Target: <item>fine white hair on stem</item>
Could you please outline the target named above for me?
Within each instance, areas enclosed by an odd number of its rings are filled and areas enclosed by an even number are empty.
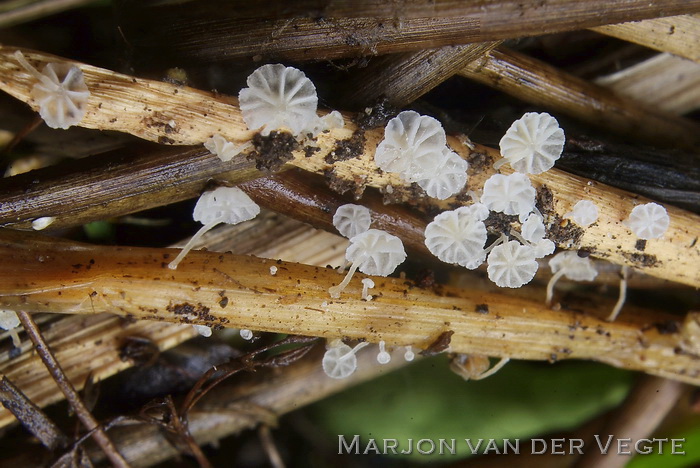
[[[623,265],[621,271],[621,276],[619,288],[619,296],[617,301],[611,313],[606,320],[610,322],[614,321],[617,317],[622,309],[626,300],[627,288],[627,281],[629,274],[629,267]]]

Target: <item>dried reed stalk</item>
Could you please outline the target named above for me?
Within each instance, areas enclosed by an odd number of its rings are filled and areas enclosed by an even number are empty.
[[[672,207],[668,207],[671,224],[663,239],[647,241],[644,253],[636,249],[636,238],[622,223],[636,204],[646,202],[644,198],[553,169],[531,178],[542,195],[551,195],[549,218],[552,223],[559,223],[577,201],[584,198],[594,200],[602,213],[597,223],[585,229],[571,231],[560,236],[549,234],[563,248],[585,248],[597,256],[617,264],[630,266],[647,274],[697,287],[700,286],[700,271],[695,267],[700,261],[700,248],[696,244],[700,234],[700,217]],[[79,63],[92,93],[88,103],[88,111],[80,125],[85,127],[126,132],[145,139],[171,144],[200,144],[216,132],[233,141],[249,141],[253,133],[245,128],[235,99],[166,83],[135,78]],[[290,164],[311,172],[330,175],[332,185],[345,186],[359,196],[367,185],[386,190],[389,185],[398,195],[406,185],[395,175],[378,172],[373,160],[374,149],[383,136],[381,128],[364,130],[362,152],[351,159],[330,164],[323,160],[339,143],[352,137],[358,128],[346,116],[346,126],[320,135],[317,142],[320,150],[307,157],[303,149],[294,153]],[[17,64],[12,55],[17,49],[4,46],[0,48],[0,88],[33,106],[29,93],[33,82],[30,76]],[[468,146],[458,138],[448,137],[450,146],[473,164],[470,173],[470,189],[479,189],[486,178],[494,173],[490,163],[500,156],[496,150],[476,145]],[[25,50],[25,56],[39,65],[48,62],[72,62],[56,57]],[[455,206],[456,199],[434,204],[440,207]],[[150,201],[151,206],[168,203],[168,199]],[[415,197],[410,191],[405,194],[405,201]],[[28,223],[31,218],[22,216],[21,221]]]
[[[692,322],[678,333],[666,333],[666,327],[653,325],[677,320],[674,316],[627,308],[621,319],[612,324],[597,318],[608,313],[613,304],[596,298],[573,312],[549,310],[541,298],[512,297],[503,293],[486,293],[480,290],[443,288],[424,290],[402,279],[374,277],[376,299],[369,302],[362,300],[360,278],[356,276],[339,301],[329,299],[328,288],[340,282],[341,277],[334,269],[242,256],[199,251],[190,253],[175,271],[168,269],[167,264],[176,254],[175,250],[116,247],[97,247],[33,241],[34,236],[8,231],[1,234],[0,253],[7,261],[0,265],[0,306],[12,309],[75,314],[90,314],[107,310],[120,315],[150,320],[191,323],[332,338],[364,339],[374,343],[384,340],[388,345],[411,345],[426,349],[445,332],[454,331],[450,347],[453,352],[536,360],[589,359],[691,383],[700,383],[700,361],[694,351],[696,331]],[[270,271],[271,265],[278,269],[274,276]],[[483,315],[484,304],[490,312]]]

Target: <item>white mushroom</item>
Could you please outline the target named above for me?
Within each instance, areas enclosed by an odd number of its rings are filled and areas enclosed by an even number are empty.
[[[638,238],[646,240],[659,238],[663,236],[669,227],[670,219],[665,208],[658,204],[652,202],[634,207],[628,219],[624,222]]]
[[[249,129],[254,130],[262,127],[261,134],[267,136],[272,130],[287,128],[296,136],[309,131],[318,123],[318,117],[316,113],[318,101],[315,87],[302,71],[292,67],[286,67],[280,64],[270,64],[262,66],[253,72],[247,79],[248,88],[243,88],[239,94],[240,109],[244,120]]]
[[[253,339],[254,335],[252,331],[248,329],[240,329],[239,332],[239,336],[240,334],[241,338],[247,341],[251,341]]]
[[[55,222],[56,218],[54,217],[39,217],[41,218],[37,218],[32,221],[32,228],[35,230],[42,230],[44,229]]]
[[[193,210],[193,219],[204,225],[190,240],[175,259],[167,266],[171,269],[175,269],[199,238],[208,231],[221,223],[235,224],[252,219],[260,213],[260,207],[254,202],[239,188],[231,187],[220,187],[214,190],[206,192],[201,195]]]
[[[555,244],[550,240],[544,238],[546,231],[543,223],[543,219],[538,213],[531,213],[522,225],[521,229],[522,233],[520,235],[517,231],[511,230],[511,234],[519,240],[522,244],[532,247],[536,258],[541,258],[554,252],[555,248]]]
[[[363,286],[362,293],[362,299],[366,301],[371,301],[373,298],[373,296],[368,294],[369,290],[375,287],[375,284],[373,280],[369,278],[364,278],[361,282]]]
[[[374,159],[378,167],[385,171],[400,174],[405,181],[413,182],[432,177],[437,174],[443,150],[446,145],[446,138],[445,133],[440,122],[431,117],[421,115],[413,111],[405,111],[389,121],[385,129],[384,138],[377,147]]]
[[[399,238],[381,230],[371,229],[350,239],[350,244],[346,251],[346,259],[352,263],[350,269],[342,282],[338,285],[330,288],[329,292],[332,298],[339,298],[342,291],[349,283],[354,273],[358,269],[362,272],[369,275],[387,276],[393,272],[399,264],[405,260],[406,254],[402,243]]]
[[[494,167],[498,168],[507,161],[519,173],[539,174],[552,168],[555,162],[562,154],[565,139],[563,130],[559,126],[557,120],[547,113],[526,113],[520,119],[516,120],[506,132],[499,144],[501,153],[504,159],[497,162]]]
[[[405,348],[404,359],[408,362],[412,362],[415,358],[415,354],[412,348],[412,346],[408,345],[410,346],[405,346]]]
[[[535,199],[536,193],[530,182],[530,180],[526,175],[518,173],[514,173],[507,176],[500,174],[496,174],[492,176],[485,182],[481,202],[493,211],[502,212],[508,215],[518,215],[523,222],[529,213],[531,213],[535,206]]]
[[[425,244],[432,254],[444,262],[459,265],[471,269],[477,268],[485,259],[484,247],[487,239],[487,232],[483,222],[473,215],[476,210],[470,207],[464,207],[451,211],[446,211],[440,214],[425,228]]]
[[[533,279],[538,267],[535,257],[534,251],[531,247],[522,245],[516,241],[510,241],[493,248],[488,257],[487,264],[488,262],[487,272],[490,280],[500,287],[517,288],[528,283]]]
[[[549,265],[553,274],[548,284],[547,289],[546,303],[550,305],[553,297],[553,290],[557,281],[563,276],[573,281],[593,281],[597,275],[597,271],[592,261],[587,257],[580,257],[576,251],[562,251],[549,260]]]
[[[206,337],[210,337],[212,334],[212,330],[210,327],[202,325],[192,325],[195,330],[202,336]]]
[[[456,153],[445,147],[442,151],[441,157],[443,160],[439,165],[437,173],[433,177],[417,180],[418,185],[423,188],[428,196],[442,200],[446,199],[462,190],[466,184],[467,180],[468,163]]]
[[[574,206],[572,211],[564,215],[564,218],[572,218],[574,222],[583,227],[587,227],[596,222],[597,221],[599,212],[597,206],[592,201],[586,200],[579,200]]]
[[[31,66],[20,51],[16,51],[14,55],[17,60],[38,82],[32,88],[30,96],[39,107],[39,114],[49,127],[65,129],[77,124],[81,121],[87,110],[87,103],[90,93],[84,79],[82,71],[76,66],[63,63],[50,63],[45,66],[41,73]]]
[[[205,148],[217,156],[224,162],[230,161],[235,156],[243,151],[253,145],[249,142],[237,145],[229,141],[219,134],[215,134],[204,143]]]
[[[384,342],[383,340],[379,342],[379,352],[377,356],[377,361],[378,363],[383,365],[388,364],[391,360],[391,356],[389,352],[387,352],[386,347],[385,340]]]
[[[324,355],[322,361],[322,367],[325,373],[330,377],[336,379],[343,379],[348,377],[354,373],[357,367],[357,362],[356,353],[361,349],[369,345],[369,343],[365,342],[360,343],[353,348],[345,344],[340,340],[337,339],[330,342]]]
[[[371,218],[369,209],[362,205],[350,204],[339,206],[334,215],[332,221],[334,226],[339,232],[343,236],[347,238],[351,238],[368,230],[371,223]]]
[[[14,347],[19,347],[21,343],[19,336],[16,329],[20,326],[20,321],[15,311],[11,310],[0,309],[0,328],[8,331],[12,339]]]

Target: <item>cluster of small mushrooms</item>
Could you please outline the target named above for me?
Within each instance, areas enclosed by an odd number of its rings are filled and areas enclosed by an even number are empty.
[[[537,260],[553,253],[556,245],[547,238],[543,216],[535,206],[535,192],[528,175],[549,171],[562,153],[565,141],[564,132],[553,117],[545,113],[527,113],[512,124],[500,141],[501,159],[493,165],[497,169],[509,163],[514,172],[509,175],[495,174],[486,181],[481,194],[469,192],[474,204],[438,214],[425,230],[425,245],[440,261],[474,270],[485,262],[489,279],[499,287],[518,288],[530,282],[538,269]],[[429,197],[444,200],[462,191],[467,183],[468,163],[448,147],[444,130],[438,119],[405,110],[387,123],[383,139],[376,148],[374,162],[383,171],[394,173],[408,183],[417,183]],[[301,139],[312,139],[323,131],[344,126],[343,118],[336,110],[320,118],[317,113],[318,98],[314,84],[298,69],[276,64],[261,66],[248,77],[247,86],[238,94],[242,116],[248,128],[266,135],[275,130],[284,130]],[[384,231],[370,228],[372,220],[368,209],[360,205],[349,204],[339,207],[332,221],[339,233],[350,240],[345,256],[350,269],[340,284],[329,289],[330,299],[338,299],[357,269],[368,275],[389,276],[407,258],[401,239]],[[80,122],[85,114],[89,91],[79,67],[48,63],[39,73],[18,50],[14,57],[37,81],[31,91],[31,97],[40,109],[39,113],[49,127],[65,129]],[[194,208],[193,219],[204,224],[168,267],[175,270],[200,236],[220,223],[236,224],[255,218],[261,209],[239,188],[220,187],[202,194]],[[547,303],[551,303],[555,281],[564,276],[573,281],[591,281],[598,275],[592,261],[571,251],[561,251],[548,261],[553,274],[547,289]],[[655,239],[663,236],[670,224],[666,209],[654,202],[634,207],[625,223],[639,239]],[[321,365],[330,378],[346,378],[357,369],[356,352],[370,344],[362,341],[353,348],[337,339],[329,342]],[[491,212],[518,215],[522,230],[503,234],[487,247],[487,231],[484,222]],[[224,161],[228,161],[251,145],[235,145],[216,133],[204,143],[205,147]],[[566,216],[582,227],[588,227],[598,220],[598,208],[591,200],[580,200]],[[0,327],[11,330],[20,324],[12,311],[0,311]],[[377,360],[381,364],[389,363],[392,357],[381,340]],[[368,291],[376,285],[366,277],[363,281],[362,300],[373,300]],[[33,224],[36,230],[46,227],[52,219],[40,218]],[[411,346],[405,346],[404,358],[410,362],[415,356]],[[211,336],[211,328],[194,325],[203,336]],[[254,339],[252,330],[240,330],[243,339]],[[612,319],[624,302],[624,290],[621,285],[621,296]]]

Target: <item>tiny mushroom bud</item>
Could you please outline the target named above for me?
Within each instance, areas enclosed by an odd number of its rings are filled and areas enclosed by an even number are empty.
[[[499,145],[503,159],[497,162],[494,166],[497,170],[504,163],[508,161],[517,172],[528,174],[539,174],[552,168],[555,162],[562,154],[565,139],[563,130],[559,126],[557,120],[547,113],[526,113],[520,119],[516,120],[506,132]]]
[[[346,259],[352,263],[350,269],[344,279],[339,285],[329,288],[329,292],[332,298],[339,298],[342,291],[349,283],[353,275],[357,269],[368,275],[387,276],[393,272],[399,264],[405,260],[406,254],[402,243],[399,238],[381,230],[371,229],[350,239],[350,244],[346,251]]]
[[[563,218],[572,218],[574,222],[583,227],[587,227],[596,222],[598,218],[598,208],[594,203],[588,200],[581,200],[573,206],[573,211],[565,214]]]
[[[23,68],[39,81],[31,89],[30,96],[39,107],[39,114],[49,127],[66,129],[79,123],[85,115],[87,110],[87,103],[90,93],[85,83],[82,71],[76,66],[60,63],[50,63],[45,66],[41,73],[31,65],[20,51],[16,51],[14,55]]]
[[[214,190],[206,192],[201,195],[193,211],[193,218],[204,225],[190,240],[177,257],[167,266],[171,269],[175,269],[199,238],[208,231],[221,223],[235,224],[252,219],[259,214],[260,209],[240,188],[230,187],[220,187]]]
[[[210,327],[202,325],[193,325],[193,327],[201,336],[206,337],[210,337],[212,334],[212,330]]]
[[[371,301],[374,297],[368,294],[369,289],[375,288],[375,284],[373,280],[369,278],[365,278],[361,281],[363,285],[362,295],[362,299],[366,301]]]
[[[387,352],[385,342],[383,340],[379,342],[379,352],[377,356],[377,361],[378,363],[383,365],[388,364],[391,360],[391,356],[389,352]]]
[[[336,211],[332,219],[333,224],[341,235],[347,238],[351,238],[368,230],[371,223],[370,210],[362,205],[350,204],[346,204],[339,207]]]
[[[16,329],[20,324],[20,322],[16,312],[12,310],[0,309],[0,328],[8,331],[12,339],[14,347],[19,347],[21,343],[19,336]]]
[[[412,362],[415,358],[415,354],[411,346],[406,346],[405,348],[404,359],[408,362]]]
[[[654,239],[662,237],[668,229],[670,223],[670,219],[665,208],[658,204],[652,202],[634,207],[628,219],[624,222],[638,238],[646,240]]]
[[[251,341],[253,339],[254,335],[252,331],[248,329],[240,329],[239,332],[241,338],[247,341]]]
[[[41,217],[32,221],[32,228],[35,230],[42,230],[44,229],[53,223],[56,219],[55,217]]]
[[[356,353],[364,347],[370,344],[367,342],[363,342],[352,348],[337,339],[332,341],[328,345],[327,350],[322,359],[322,367],[325,373],[330,377],[336,379],[343,379],[348,377],[354,373],[357,367],[357,362]]]

